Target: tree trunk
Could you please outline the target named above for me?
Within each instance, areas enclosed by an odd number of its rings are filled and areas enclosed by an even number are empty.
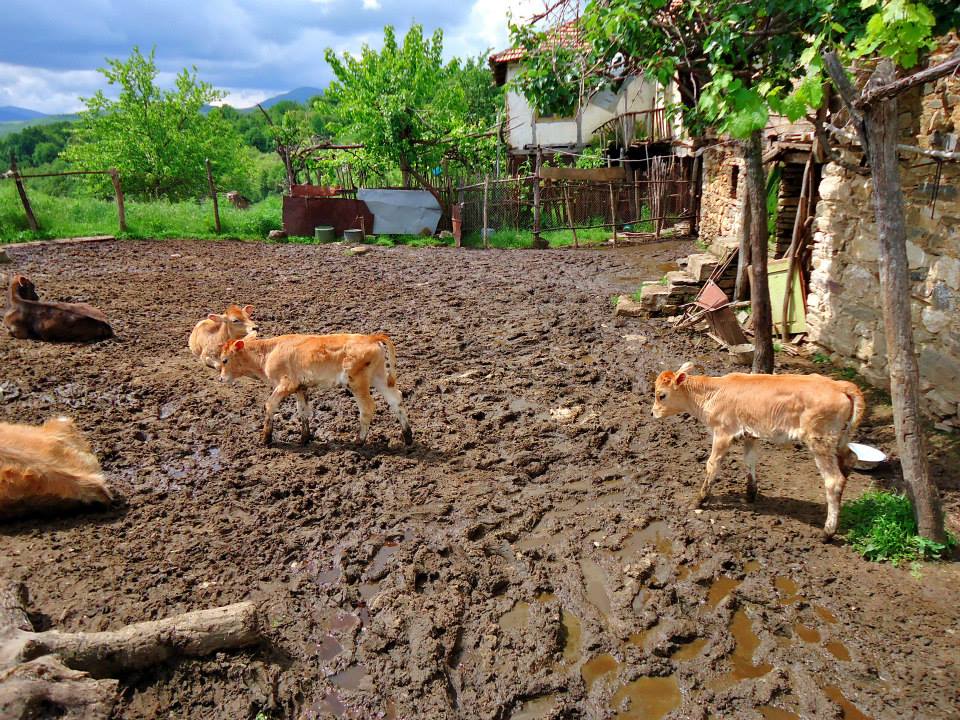
[[[905,214],[896,146],[898,141],[897,103],[894,97],[869,104],[864,110],[863,123],[864,144],[872,175],[874,206],[880,245],[879,272],[895,428],[903,473],[913,499],[919,533],[940,543],[946,539],[938,490],[930,478],[925,441],[919,411],[919,370],[915,351],[911,314],[909,266],[906,248]],[[866,91],[895,81],[894,65],[888,60],[882,60],[867,86]]]
[[[760,131],[754,131],[745,143],[746,201],[749,205],[752,271],[751,276],[751,306],[755,349],[753,367],[753,373],[772,373],[774,365],[772,333],[772,315],[767,273],[768,239],[766,197],[766,180],[762,158],[762,140]]]

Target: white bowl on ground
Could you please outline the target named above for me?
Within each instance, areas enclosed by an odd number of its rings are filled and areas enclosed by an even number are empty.
[[[880,450],[874,447],[858,443],[849,443],[848,448],[853,451],[857,458],[855,465],[855,469],[866,470],[872,469],[887,460],[887,455]]]

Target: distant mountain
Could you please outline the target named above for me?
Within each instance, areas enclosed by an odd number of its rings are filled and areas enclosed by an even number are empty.
[[[0,122],[32,120],[42,118],[47,116],[45,113],[15,106],[0,106]]]
[[[259,103],[265,108],[269,108],[278,103],[284,101],[291,101],[302,104],[307,102],[312,97],[323,94],[322,90],[312,87],[300,87],[285,93],[271,97]]]

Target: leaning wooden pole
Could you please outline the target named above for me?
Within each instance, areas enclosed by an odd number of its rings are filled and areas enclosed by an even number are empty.
[[[482,228],[483,244],[484,249],[489,249],[488,224],[488,212],[489,190],[489,175],[485,175],[484,179],[483,194]]]
[[[31,206],[18,170],[15,153],[11,151],[10,156],[10,167],[18,192],[20,199],[24,209],[29,227],[31,231],[37,231],[39,226]]]
[[[574,247],[577,248],[579,247],[577,231],[575,226],[569,194],[568,184],[565,182],[563,185],[563,194],[568,223],[572,232]]]
[[[127,232],[127,226],[125,212],[125,204],[124,197],[117,169],[111,168],[109,172],[114,189],[118,212],[119,232]]]
[[[209,159],[205,160],[206,171],[210,194],[212,199],[215,225],[215,232],[220,235],[221,232],[221,224],[219,212],[217,192],[212,172],[211,163]]]
[[[611,222],[611,227],[613,235],[613,245],[616,246],[617,242],[617,234],[616,211],[614,196],[613,182],[608,183],[609,199]]]
[[[542,149],[538,147],[536,153],[536,158],[535,171],[533,179],[533,240],[532,244],[534,248],[542,249],[548,247],[548,243],[541,237],[541,181],[542,159]]]

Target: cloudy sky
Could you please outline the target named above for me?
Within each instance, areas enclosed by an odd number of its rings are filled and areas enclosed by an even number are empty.
[[[380,46],[383,26],[391,23],[401,32],[417,21],[429,30],[444,28],[446,55],[478,55],[488,48],[501,49],[507,45],[507,13],[521,18],[543,5],[543,0],[72,0],[68,3],[49,0],[0,0],[0,106],[13,105],[50,113],[71,112],[83,107],[78,99],[107,86],[96,68],[103,66],[105,57],[126,57],[135,44],[145,52],[155,45],[161,83],[168,82],[182,67],[196,65],[202,78],[231,94],[226,100],[239,108],[300,86],[324,87],[331,77],[322,53],[327,46],[340,51],[358,51],[364,43]]]

